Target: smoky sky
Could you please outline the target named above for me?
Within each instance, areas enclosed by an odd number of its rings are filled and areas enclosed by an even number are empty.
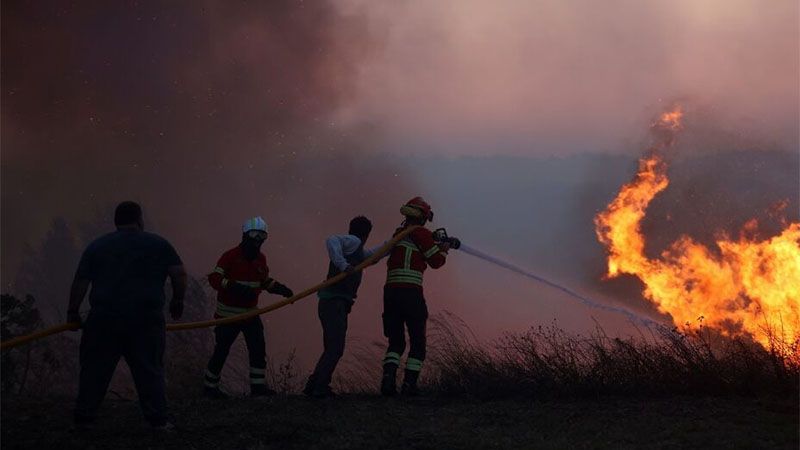
[[[594,237],[592,219],[633,175],[653,115],[678,98],[699,111],[676,155],[673,189],[654,203],[656,213],[644,224],[656,233],[654,252],[684,231],[710,241],[717,225],[731,229],[778,200],[789,198],[788,218],[797,218],[798,84],[798,7],[796,2],[718,1],[507,1],[375,2],[343,0],[312,2],[282,1],[260,2],[2,2],[2,178],[2,283],[10,291],[27,244],[36,248],[56,216],[75,228],[111,211],[118,200],[140,200],[150,227],[172,241],[194,275],[209,273],[220,253],[238,243],[240,222],[252,215],[264,215],[271,227],[265,251],[274,276],[297,290],[322,280],[327,263],[322,242],[327,235],[345,231],[348,218],[364,213],[376,222],[370,245],[386,239],[399,221],[398,205],[417,194],[432,201],[439,225],[473,245],[599,295],[646,310],[636,286],[605,286],[601,280],[605,255]],[[454,252],[444,270],[426,275],[431,310],[452,309],[484,336],[557,318],[592,328],[592,315],[553,293]],[[269,349],[317,349],[319,335],[314,302],[302,302],[266,317]],[[380,340],[381,269],[368,272],[352,319],[351,336]],[[656,219],[682,211],[693,219],[667,226]],[[730,164],[719,164],[717,153],[738,152]],[[708,205],[715,207],[713,220],[702,219]]]
[[[710,106],[727,122],[793,149],[798,148],[798,61],[800,55],[796,0],[771,1],[768,9],[758,0],[715,0],[597,1],[587,0],[555,1],[420,1],[380,3],[348,0],[349,7],[366,12],[383,37],[385,50],[366,57],[358,81],[359,97],[341,113],[352,121],[376,120],[385,125],[397,149],[455,155],[499,153],[526,155],[553,155],[589,151],[631,152],[631,144],[653,112],[679,97]]]
[[[314,167],[299,169],[301,159],[324,165],[326,158],[350,159],[369,136],[351,139],[352,131],[339,128],[327,116],[351,95],[354,64],[370,48],[361,18],[341,15],[326,2],[196,3],[179,4],[86,2],[73,5],[54,2],[4,4],[3,12],[2,117],[3,161],[3,220],[4,268],[14,264],[5,255],[15,255],[21,241],[41,234],[53,214],[73,218],[128,197],[142,201],[154,222],[163,228],[180,231],[188,239],[209,226],[234,231],[239,221],[256,211],[279,210],[277,214],[262,213],[276,226],[303,207],[301,190],[317,191],[321,201],[337,190],[344,197],[354,183],[329,188],[334,179],[350,179],[358,167],[344,163],[339,174],[313,173]],[[373,175],[384,169],[374,166]]]
[[[142,203],[147,223],[174,244],[193,275],[200,277],[210,271],[221,253],[239,243],[241,222],[248,217],[261,214],[269,222],[271,239],[264,247],[274,277],[298,290],[324,279],[326,264],[323,241],[328,234],[346,232],[347,221],[356,214],[367,214],[385,236],[398,222],[397,206],[415,194],[407,178],[400,177],[382,159],[362,159],[374,138],[369,130],[341,127],[330,118],[333,111],[352,96],[356,63],[374,48],[362,16],[342,13],[326,2],[121,2],[53,2],[4,2],[2,20],[2,271],[4,290],[13,291],[16,272],[25,256],[26,243],[36,249],[54,217],[63,217],[74,229],[101,214],[110,215],[116,202],[129,199]],[[307,302],[270,328],[271,345],[286,348],[298,341],[287,330],[316,327],[312,302]],[[63,286],[63,295],[39,301],[65,302],[69,286]],[[71,272],[75,266],[48,269]]]

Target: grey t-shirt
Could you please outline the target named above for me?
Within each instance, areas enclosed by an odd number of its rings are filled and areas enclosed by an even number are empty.
[[[93,314],[124,315],[134,315],[152,312],[162,312],[165,302],[164,287],[168,267],[182,264],[180,257],[170,243],[160,236],[148,232],[126,230],[113,232],[99,238],[90,244],[83,253],[75,278],[91,281],[89,300]]]

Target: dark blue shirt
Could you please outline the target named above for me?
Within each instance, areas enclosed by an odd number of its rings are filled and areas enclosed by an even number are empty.
[[[180,257],[170,243],[158,235],[140,231],[124,230],[110,233],[99,238],[90,244],[83,253],[76,275],[76,279],[90,280],[91,290],[89,297],[92,313],[108,315],[136,315],[151,312],[162,312],[165,301],[164,287],[168,267],[182,264]]]

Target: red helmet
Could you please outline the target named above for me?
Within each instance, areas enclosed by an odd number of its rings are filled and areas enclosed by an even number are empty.
[[[430,205],[421,197],[418,196],[413,198],[401,207],[400,211],[404,216],[416,218],[422,218],[428,221],[433,221],[433,212]]]

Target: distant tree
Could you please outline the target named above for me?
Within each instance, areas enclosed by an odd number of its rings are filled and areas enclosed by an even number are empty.
[[[49,345],[39,343],[5,351],[0,356],[0,376],[2,380],[0,384],[3,393],[22,393],[32,373],[40,374],[57,369],[60,365],[54,351]],[[41,327],[42,322],[40,313],[32,296],[28,295],[23,301],[11,295],[5,294],[0,297],[0,337],[4,341],[19,336],[28,334]]]
[[[74,224],[75,235],[78,243],[84,247],[99,237],[115,230],[113,221],[113,217],[110,212],[114,210],[115,206],[111,204],[96,207],[88,216],[87,220],[80,221]]]
[[[60,322],[65,319],[64,310],[67,300],[74,272],[80,257],[80,250],[71,230],[63,218],[57,217],[52,220],[51,226],[38,250],[28,245],[14,285],[15,292],[31,296],[37,300],[37,305],[42,319],[46,322]]]

